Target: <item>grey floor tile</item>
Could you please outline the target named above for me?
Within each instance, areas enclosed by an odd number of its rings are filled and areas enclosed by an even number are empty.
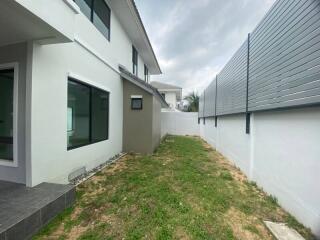
[[[67,207],[71,206],[75,200],[75,188],[71,185],[63,185],[47,183],[43,183],[33,188],[24,187],[24,185],[0,181],[0,240],[11,240],[28,239],[44,225],[46,224]]]

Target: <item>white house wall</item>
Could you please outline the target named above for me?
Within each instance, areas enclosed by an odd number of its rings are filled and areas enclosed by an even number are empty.
[[[144,80],[145,80],[144,71],[144,63],[140,55],[138,55],[138,77]]]
[[[225,116],[218,117],[218,124],[216,129],[214,125],[214,118],[206,119],[204,124],[201,118],[200,129],[201,137],[203,138],[243,171],[251,180],[256,182],[266,191],[270,194],[276,196],[280,204],[300,221],[312,229],[317,236],[320,236],[320,200],[319,183],[320,179],[319,175],[320,163],[319,159],[320,153],[319,143],[320,141],[320,108],[306,108],[300,109],[280,111],[258,112],[251,115],[251,131],[249,135],[245,133],[245,114]]]
[[[23,0],[14,0],[19,4],[28,11],[52,27],[55,31],[61,33],[59,34],[50,35],[46,36],[49,41],[55,42],[55,39],[50,40],[50,38],[61,38],[59,39],[65,42],[72,41],[74,37],[74,19],[79,9],[75,5],[74,0],[67,0],[45,1]],[[45,38],[41,40],[46,40]]]
[[[123,86],[118,70],[119,63],[132,71],[132,45],[130,40],[117,19],[112,12],[111,17],[111,41],[107,41],[102,35],[83,14],[77,15],[75,31],[75,42],[51,45],[40,45],[35,42],[33,50],[31,116],[31,159],[32,163],[30,176],[26,184],[33,186],[45,181],[61,183],[66,183],[70,173],[85,166],[88,171],[122,151],[123,94]],[[82,81],[106,90],[110,92],[109,129],[109,140],[68,151],[67,150],[67,91],[68,75]],[[139,65],[145,65],[139,57]],[[139,69],[139,76],[143,75],[143,71]]]
[[[165,94],[165,99],[166,101],[170,106],[171,107],[175,108],[176,106],[176,93],[174,92],[170,92],[160,91],[160,92]]]
[[[44,46],[35,46],[34,51],[34,62],[32,82],[32,123],[31,142],[32,178],[29,184],[33,186],[45,181],[66,183],[69,174],[73,171],[85,166],[90,169],[107,160],[111,157],[122,151],[122,83],[118,74],[111,70],[80,46],[75,43],[67,44]],[[78,79],[109,91],[110,97],[109,140],[69,151],[67,151],[67,105],[68,73],[70,73]]]

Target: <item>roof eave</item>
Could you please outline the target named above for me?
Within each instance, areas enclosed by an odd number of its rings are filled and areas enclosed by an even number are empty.
[[[139,28],[140,28],[143,34],[142,35],[149,48],[154,60],[155,68],[156,69],[150,68],[149,70],[151,74],[158,75],[162,74],[162,73],[158,60],[154,51],[148,35],[141,18],[139,11],[135,2],[133,1],[135,0],[127,0],[128,3],[134,11],[134,14],[137,20],[138,25],[139,23]]]
[[[145,28],[138,10],[134,0],[126,0],[127,3],[135,19],[139,29],[140,29],[143,42],[144,42],[149,50],[149,51],[152,56],[153,60],[153,64],[151,66],[150,63],[148,64],[150,74],[154,75],[158,75],[162,74],[162,72],[158,61],[151,43]]]
[[[119,64],[120,75],[122,78],[132,83],[133,84],[149,93],[155,97],[160,101],[162,108],[168,108],[169,106],[168,104],[158,90],[154,88],[154,87],[135,76],[127,70],[124,66],[120,65]]]

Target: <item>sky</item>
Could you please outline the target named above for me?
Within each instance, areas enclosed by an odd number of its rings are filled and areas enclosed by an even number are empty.
[[[233,55],[246,39],[249,32],[252,32],[267,12],[271,7],[275,0],[135,0],[137,6],[151,42],[162,70],[163,74],[158,76],[152,76],[150,81],[160,81],[166,83],[177,85],[183,88],[183,96],[195,90],[200,94],[205,88],[223,68]]]

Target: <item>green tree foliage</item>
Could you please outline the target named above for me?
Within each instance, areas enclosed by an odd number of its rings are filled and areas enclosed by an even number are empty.
[[[186,100],[189,104],[188,108],[188,112],[198,112],[199,106],[199,94],[198,96],[197,92],[193,92],[191,93],[184,98],[184,100]]]

